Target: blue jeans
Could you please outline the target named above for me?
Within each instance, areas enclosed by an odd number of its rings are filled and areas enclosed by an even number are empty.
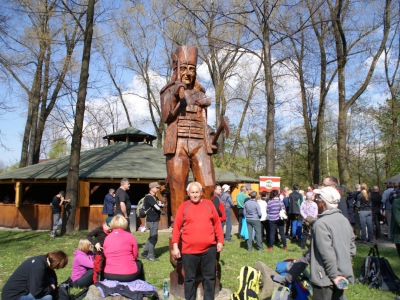
[[[150,235],[142,252],[148,258],[155,258],[154,253],[155,246],[158,240],[158,222],[146,222],[146,224],[148,227],[150,231]]]
[[[232,215],[231,208],[229,207],[225,207],[226,218],[225,225],[226,223],[225,240],[229,240],[231,239],[232,221]]]
[[[57,214],[53,214],[53,232],[55,233],[59,227],[62,223],[62,219],[60,213],[55,213]]]
[[[373,231],[372,216],[372,212],[367,210],[368,211],[359,211],[359,215],[361,231],[362,232],[361,236],[361,240],[365,241],[367,232],[366,228],[367,226],[368,232],[368,241],[371,242],[373,241]]]
[[[53,299],[52,295],[47,295],[41,298],[36,298],[31,294],[29,293],[28,295],[22,296],[18,299],[21,300],[51,300]]]

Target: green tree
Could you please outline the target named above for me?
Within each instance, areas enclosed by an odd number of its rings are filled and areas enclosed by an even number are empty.
[[[60,139],[56,141],[55,141],[52,146],[48,154],[48,157],[51,159],[60,158],[65,156],[68,155],[70,150],[65,139]]]

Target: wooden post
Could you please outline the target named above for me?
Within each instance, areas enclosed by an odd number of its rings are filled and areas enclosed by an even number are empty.
[[[22,190],[23,184],[20,182],[16,182],[15,187],[15,203],[16,207],[19,207],[22,202],[23,188]]]

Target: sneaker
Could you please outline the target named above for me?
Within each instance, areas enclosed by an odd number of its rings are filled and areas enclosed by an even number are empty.
[[[50,235],[51,238],[55,238],[55,233],[53,232],[51,232]]]
[[[154,262],[156,262],[160,260],[158,258],[150,257],[152,258],[147,257],[147,259],[146,257],[147,261]]]
[[[283,250],[286,251],[287,249],[287,247],[283,247]]]
[[[146,259],[147,258],[147,254],[141,253],[140,256],[141,258]]]
[[[251,252],[253,250],[251,249],[247,249],[248,252]]]
[[[268,247],[268,251],[272,251],[273,249],[273,247]]]
[[[227,240],[224,241],[226,242],[233,242],[233,240],[231,239]]]

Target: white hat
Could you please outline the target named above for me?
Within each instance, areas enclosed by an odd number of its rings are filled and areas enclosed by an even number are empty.
[[[226,191],[230,190],[230,186],[226,184],[225,184],[222,186],[223,192],[228,192]]]
[[[331,187],[325,187],[316,191],[315,189],[314,192],[315,193],[319,194],[321,199],[325,201],[328,209],[337,208],[339,202],[341,197],[339,193],[335,188]]]

